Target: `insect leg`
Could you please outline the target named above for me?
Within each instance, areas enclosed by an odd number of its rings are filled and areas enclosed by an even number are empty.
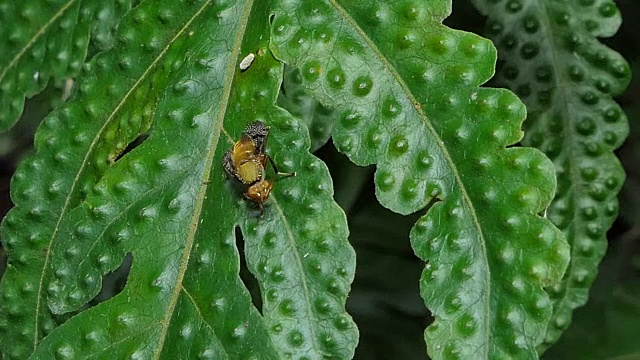
[[[296,172],[284,173],[279,172],[279,171],[274,161],[267,155],[266,156],[267,158],[271,164],[277,176],[278,175],[282,175],[282,178],[290,177],[292,176],[296,176]]]

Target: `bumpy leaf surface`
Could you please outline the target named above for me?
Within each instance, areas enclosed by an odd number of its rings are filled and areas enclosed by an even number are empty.
[[[554,314],[545,339],[545,347],[554,343],[570,323],[573,309],[585,303],[599,264],[606,250],[606,233],[617,216],[618,208],[617,195],[624,180],[624,172],[612,151],[623,143],[628,131],[627,120],[620,108],[610,97],[622,92],[629,81],[630,74],[627,64],[621,56],[597,41],[596,37],[611,37],[620,26],[621,16],[611,0],[583,0],[565,1],[529,0],[516,2],[475,0],[476,7],[489,16],[489,30],[499,47],[504,64],[497,80],[515,91],[525,100],[529,110],[526,135],[522,143],[541,149],[554,161],[558,180],[557,193],[547,215],[565,234],[571,246],[571,262],[563,281],[549,290],[554,306]]]
[[[387,4],[345,1],[305,1],[281,0],[273,18],[272,39],[276,56],[300,69],[304,85],[318,100],[335,108],[339,115],[333,133],[335,145],[358,165],[376,164],[376,195],[384,206],[403,214],[412,213],[436,201],[427,214],[418,221],[411,234],[414,251],[428,263],[421,280],[422,296],[437,319],[425,333],[430,356],[435,359],[454,359],[537,358],[535,346],[541,342],[551,311],[551,304],[543,288],[560,280],[568,261],[568,246],[559,230],[538,215],[551,201],[555,184],[552,164],[537,150],[525,148],[505,148],[521,139],[520,125],[525,115],[525,108],[512,93],[504,90],[478,88],[493,72],[496,53],[490,42],[475,35],[449,29],[440,23],[450,12],[450,1],[394,1]]]
[[[76,76],[84,62],[90,42],[94,45],[96,50],[104,50],[113,44],[113,31],[121,17],[131,6],[131,0],[32,0],[26,1],[0,0],[0,46],[0,117],[0,132],[9,129],[18,119],[23,111],[24,99],[42,91],[51,78],[60,79]]]
[[[605,359],[630,360],[640,358],[640,344],[637,340],[640,336],[640,281],[629,277],[629,255],[633,253],[634,246],[626,246],[624,239],[620,239],[608,253],[601,265],[599,275],[592,287],[592,293],[586,305],[576,310],[571,325],[557,342],[544,353],[543,360],[561,360],[565,359],[574,360],[594,360]]]
[[[333,190],[326,166],[308,152],[310,142],[306,128],[275,104],[283,69],[268,50],[268,2],[250,1],[225,2],[198,0],[188,1],[143,2],[124,19],[117,36],[118,46],[92,60],[78,85],[79,97],[50,115],[38,131],[36,141],[37,153],[22,165],[13,179],[12,190],[16,207],[3,222],[3,238],[10,254],[9,270],[3,279],[0,323],[2,350],[6,359],[24,359],[48,332],[31,358],[116,358],[215,359],[350,358],[357,342],[357,328],[343,308],[354,273],[354,251],[348,244],[345,215],[332,199]],[[222,156],[239,137],[247,122],[259,120],[272,126],[267,151],[284,171],[297,171],[296,177],[278,181],[267,204],[265,218],[257,218],[258,210],[242,200],[242,190],[223,174]],[[64,313],[80,309],[101,289],[101,276],[117,268],[128,252],[134,259],[125,289],[113,298],[75,316],[56,329],[50,311]],[[240,261],[235,241],[238,225],[244,236],[247,265],[259,282],[262,293],[262,313],[256,309],[238,274]],[[248,52],[259,53],[250,69],[240,72],[239,63]],[[121,157],[128,143],[148,132],[148,139]]]
[[[281,92],[278,98],[278,104],[293,115],[304,121],[309,129],[311,140],[311,151],[315,151],[326,143],[331,136],[335,113],[332,109],[326,107],[312,98],[304,89],[300,73],[298,69],[291,67],[285,67],[285,74]]]

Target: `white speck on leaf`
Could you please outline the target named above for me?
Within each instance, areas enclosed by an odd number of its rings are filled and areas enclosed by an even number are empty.
[[[255,55],[254,53],[250,53],[241,61],[239,66],[241,71],[248,69],[254,60],[255,59]]]

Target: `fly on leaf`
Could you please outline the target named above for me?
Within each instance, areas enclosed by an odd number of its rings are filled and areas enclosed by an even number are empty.
[[[270,157],[265,152],[267,139],[269,132],[269,127],[260,122],[256,121],[249,124],[241,136],[240,140],[235,143],[231,149],[226,152],[223,158],[223,166],[226,172],[247,187],[244,198],[253,201],[260,209],[260,216],[262,217],[264,213],[264,208],[263,204],[268,198],[273,187],[275,181],[269,181],[266,177],[266,172],[267,161],[271,164],[276,174],[285,177],[296,176],[295,172],[289,173],[280,173],[276,165]]]

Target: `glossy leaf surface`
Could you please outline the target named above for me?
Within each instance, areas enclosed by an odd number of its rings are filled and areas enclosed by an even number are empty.
[[[569,1],[565,2],[536,0],[520,1],[516,7],[505,1],[475,0],[476,7],[489,16],[489,30],[499,48],[504,65],[497,79],[498,83],[509,87],[518,93],[528,106],[529,112],[523,144],[539,148],[554,161],[558,180],[557,193],[547,215],[564,233],[571,246],[571,262],[562,283],[549,289],[554,307],[554,314],[546,335],[544,348],[555,342],[571,322],[572,311],[587,301],[589,289],[597,273],[597,266],[607,250],[606,234],[618,213],[617,195],[624,181],[624,173],[613,151],[622,144],[628,133],[628,125],[624,113],[611,97],[622,92],[629,82],[630,73],[627,64],[621,56],[598,41],[596,37],[610,37],[618,30],[621,19],[613,1]]]
[[[333,135],[336,146],[358,165],[376,164],[376,196],[385,207],[403,214],[412,213],[435,201],[428,213],[417,222],[411,234],[414,251],[428,263],[421,280],[422,296],[437,320],[425,332],[429,355],[435,359],[537,358],[535,346],[541,342],[551,311],[551,304],[543,288],[559,281],[568,262],[568,247],[560,232],[547,220],[537,215],[551,202],[555,184],[552,164],[538,151],[525,148],[505,148],[521,139],[520,125],[525,115],[524,106],[509,91],[477,88],[493,74],[496,53],[490,42],[474,35],[448,29],[440,23],[450,12],[448,1],[396,1],[385,4],[342,1],[283,1],[278,2],[273,21],[272,40],[276,56],[290,65],[300,68],[304,86],[314,97],[339,112]]]
[[[310,141],[305,127],[275,104],[283,68],[268,51],[268,2],[221,2],[187,1],[143,2],[124,18],[117,36],[117,46],[92,60],[78,84],[78,97],[46,118],[36,135],[37,153],[21,165],[13,180],[12,191],[16,206],[3,222],[3,239],[10,253],[9,268],[2,281],[3,301],[0,310],[1,347],[6,359],[25,359],[45,334],[49,334],[31,355],[32,359],[69,358],[248,358],[271,359],[311,357],[351,358],[357,341],[357,328],[343,308],[355,267],[354,251],[348,244],[345,215],[332,199],[333,190],[326,166],[308,152]],[[222,156],[238,138],[247,123],[256,119],[272,126],[267,151],[283,171],[296,171],[298,176],[276,182],[263,219],[256,208],[242,200],[242,188],[224,176]],[[62,313],[79,310],[101,290],[101,276],[117,268],[129,252],[134,261],[124,290],[113,298],[76,315],[56,329],[51,312]],[[235,239],[238,225],[244,236],[247,265],[260,284],[263,304],[261,312],[252,305],[250,296],[239,276],[240,261]],[[260,53],[251,67],[241,72],[238,65],[248,52]],[[123,155],[126,147],[137,138],[145,141]]]
[[[31,0],[27,1],[1,0],[0,6],[0,50],[0,113],[0,132],[9,129],[19,118],[23,111],[24,99],[42,91],[51,79],[61,79],[73,77],[79,72],[84,61],[90,44],[97,50],[109,49],[113,42],[113,32],[122,16],[131,6],[131,0]]]

